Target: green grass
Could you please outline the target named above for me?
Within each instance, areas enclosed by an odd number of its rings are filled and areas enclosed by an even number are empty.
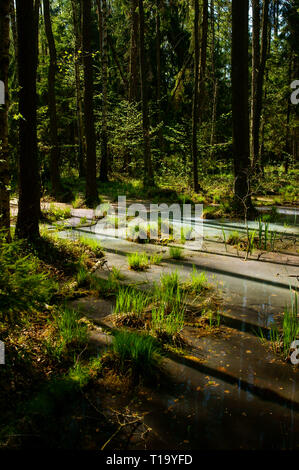
[[[148,257],[146,253],[142,253],[136,252],[131,254],[127,255],[128,263],[131,270],[139,271],[143,271],[148,267],[149,263]]]
[[[56,316],[52,325],[53,331],[50,337],[45,342],[46,349],[49,355],[57,360],[61,360],[62,358],[74,353],[82,348],[86,343],[88,338],[87,325],[80,321],[81,317],[77,311],[65,307],[59,309],[56,314]]]
[[[168,304],[162,303],[157,307],[153,308],[152,313],[152,319],[151,326],[155,333],[159,336],[160,334],[165,332],[167,336],[173,337],[179,333],[180,333],[184,326],[184,321],[185,307],[183,303],[178,302],[174,302],[174,303],[170,312],[168,312]]]
[[[158,254],[154,254],[150,256],[150,261],[148,262],[152,265],[160,265],[162,263],[163,257],[162,255]]]
[[[161,287],[162,291],[170,292],[174,293],[178,290],[180,285],[180,281],[179,276],[177,271],[175,271],[171,273],[166,273],[161,275],[160,278]]]
[[[183,251],[183,249],[178,247],[170,247],[169,251],[169,255],[171,259],[179,260],[184,258]]]
[[[145,293],[136,290],[130,287],[121,287],[117,293],[116,302],[114,309],[114,314],[123,313],[131,313],[140,314],[144,312],[152,300],[151,296]]]
[[[206,275],[204,272],[200,272],[196,270],[195,266],[194,265],[192,273],[190,275],[190,279],[186,281],[183,285],[184,290],[192,294],[197,295],[201,294],[205,290],[209,289],[210,286]]]
[[[276,323],[270,328],[269,337],[271,343],[274,350],[282,355],[286,359],[289,357],[291,345],[293,342],[299,338],[299,328],[298,305],[298,296],[297,292],[291,292],[291,305],[285,308],[283,316],[282,325],[280,326]],[[259,336],[262,341],[265,341],[265,337],[261,329],[260,329],[258,333]]]
[[[120,271],[120,269],[114,266],[113,266],[110,274],[110,278],[115,281],[120,281],[125,279],[125,275]]]
[[[115,369],[122,374],[132,374],[135,378],[140,377],[148,377],[154,375],[161,361],[159,346],[153,336],[126,331],[128,330],[121,330],[115,333],[113,342],[111,346],[111,353]]]

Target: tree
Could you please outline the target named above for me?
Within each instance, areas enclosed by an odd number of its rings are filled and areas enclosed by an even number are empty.
[[[48,72],[48,108],[50,124],[51,149],[50,152],[50,172],[52,192],[55,196],[61,195],[62,191],[59,166],[60,158],[60,150],[58,140],[58,127],[57,125],[58,119],[56,107],[56,94],[55,90],[56,82],[57,59],[55,42],[52,28],[50,12],[50,4],[49,0],[43,0],[45,30],[49,49],[50,61]]]
[[[102,0],[102,65],[102,120],[101,143],[101,154],[100,177],[100,182],[108,182],[108,143],[107,126],[108,90],[108,51],[107,28],[107,4],[106,0]]]
[[[198,192],[199,188],[198,179],[198,154],[197,133],[199,118],[199,0],[194,0],[194,74],[193,97],[192,122],[192,148],[193,170],[193,179],[194,191]]]
[[[138,101],[138,87],[139,83],[138,70],[138,10],[138,0],[131,0],[130,3],[130,49],[129,72],[129,102]]]
[[[145,186],[152,186],[154,183],[154,179],[151,154],[150,133],[149,111],[148,106],[147,81],[147,71],[146,66],[144,22],[144,11],[143,0],[139,0],[139,46],[140,66],[141,88],[142,109],[143,121],[143,133],[144,155],[144,176],[143,180]]]
[[[16,229],[16,236],[20,238],[24,238],[32,240],[39,236],[40,196],[40,188],[39,171],[37,153],[37,131],[36,106],[37,102],[36,89],[36,83],[38,52],[37,47],[38,37],[37,14],[39,2],[32,0],[17,0],[16,4],[17,18],[18,48],[18,70],[20,91],[19,92],[19,111],[20,115],[19,124],[19,194],[18,215]]]
[[[82,27],[83,49],[84,81],[84,117],[85,125],[86,147],[86,203],[92,206],[98,201],[96,173],[96,144],[95,123],[94,114],[93,91],[93,63],[91,41],[91,36],[90,32],[91,28],[91,0],[82,0]]]
[[[81,177],[85,176],[85,163],[84,159],[86,148],[86,144],[84,138],[83,111],[82,95],[81,91],[80,74],[81,57],[80,53],[82,46],[82,41],[80,24],[81,24],[80,17],[81,19],[81,4],[76,2],[76,0],[71,0],[72,9],[73,25],[74,34],[75,40],[75,52],[74,61],[75,77],[76,99],[76,109],[77,125],[78,147],[78,162],[79,176]]]
[[[259,0],[252,0],[253,14],[253,33],[252,48],[253,52],[252,57],[252,106],[251,129],[251,143],[252,165],[255,170],[256,170],[257,165],[260,165],[260,143],[259,145],[260,135],[261,118],[263,103],[263,88],[268,46],[268,40],[269,0],[263,0],[261,44],[260,43],[260,9]]]
[[[3,0],[0,4],[0,81],[4,84],[5,96],[5,102],[2,106],[0,103],[0,229],[5,231],[7,239],[10,239],[10,214],[9,179],[8,158],[9,154],[8,137],[8,80],[9,58],[9,48],[10,44],[9,31],[9,22],[10,0]]]
[[[248,98],[249,73],[248,68],[248,0],[232,0],[232,104],[233,126],[233,150],[235,181],[234,193],[236,209],[245,213],[252,208],[250,188],[250,164],[249,141],[249,121]]]

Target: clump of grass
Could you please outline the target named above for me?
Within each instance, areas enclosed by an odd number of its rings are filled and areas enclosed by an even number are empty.
[[[84,200],[81,195],[79,195],[77,194],[75,198],[72,202],[72,206],[74,209],[81,208],[84,204]]]
[[[158,307],[153,308],[152,313],[152,328],[157,336],[158,337],[163,337],[165,333],[169,338],[173,339],[177,338],[177,336],[182,330],[184,326],[184,319],[185,307],[183,303],[175,302],[170,312],[168,312],[167,306],[165,303],[161,303]]]
[[[228,238],[227,240],[227,244],[232,245],[238,245],[238,244],[241,240],[241,239],[240,235],[238,231],[234,231],[230,233]]]
[[[87,333],[87,325],[80,321],[80,314],[76,311],[65,307],[65,308],[59,310],[54,321],[53,326],[54,331],[46,342],[46,347],[49,354],[59,360],[62,356],[69,355],[80,348],[86,343],[88,334]]]
[[[282,325],[280,328],[276,323],[271,327],[269,334],[269,338],[273,348],[275,352],[283,355],[284,359],[288,359],[290,355],[290,351],[292,343],[298,339],[299,335],[299,328],[298,305],[298,296],[297,292],[293,293],[291,291],[291,305],[286,307],[284,311]],[[263,342],[265,339],[261,329],[259,333],[260,338]]]
[[[132,313],[139,314],[143,313],[150,303],[152,298],[147,294],[129,287],[121,287],[117,293],[116,302],[114,309],[114,314],[123,313]]]
[[[90,248],[95,255],[95,256],[99,258],[103,256],[103,250],[101,246],[100,241],[96,239],[88,237],[80,236],[79,241],[80,244],[89,248]]]
[[[173,271],[175,272],[162,274],[160,278],[161,287],[162,291],[166,292],[165,291],[173,293],[177,292],[179,288],[180,284],[179,276],[177,271]]]
[[[80,267],[78,272],[77,273],[77,281],[78,287],[85,287],[89,286],[90,282],[90,274],[84,267]]]
[[[113,266],[110,274],[110,278],[115,281],[120,281],[125,279],[125,278],[124,274],[120,271],[120,269],[114,266]]]
[[[160,265],[163,259],[163,256],[157,253],[152,255],[151,255],[149,263],[152,265]]]
[[[91,290],[95,291],[99,296],[100,297],[109,297],[114,295],[117,293],[119,286],[117,280],[110,276],[109,277],[108,279],[104,279],[91,274],[90,279],[90,286]]]
[[[115,335],[110,351],[107,356],[103,358],[104,362],[104,366],[107,365],[113,368],[116,372],[124,374],[129,374],[132,378],[137,379],[154,376],[159,367],[161,359],[160,355],[161,351],[159,346],[154,338],[150,335],[140,334],[134,332],[130,332],[126,330],[120,330]]]
[[[184,283],[183,288],[188,292],[192,294],[198,295],[202,293],[204,291],[210,288],[206,274],[204,272],[200,272],[196,270],[195,265],[189,279],[189,280]]]
[[[183,259],[184,257],[182,248],[178,247],[170,247],[169,252],[170,258],[177,260]]]
[[[131,270],[139,271],[143,271],[147,268],[149,263],[147,254],[145,253],[140,253],[136,252],[131,254],[127,255],[128,263]]]

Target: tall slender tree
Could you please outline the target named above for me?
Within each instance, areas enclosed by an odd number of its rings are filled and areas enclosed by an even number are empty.
[[[255,171],[260,164],[260,156],[259,152],[260,148],[260,135],[261,119],[263,104],[263,89],[268,47],[269,11],[269,4],[270,0],[263,0],[262,20],[261,43],[260,42],[260,11],[259,0],[252,0],[253,14],[253,31],[252,78],[252,104],[251,127],[251,143],[252,165]]]
[[[252,209],[250,182],[249,121],[248,99],[249,95],[248,91],[249,81],[248,58],[248,47],[249,43],[248,32],[248,14],[249,4],[248,0],[232,0],[232,103],[233,125],[233,150],[235,179],[234,192],[236,209],[246,214]]]
[[[85,161],[86,145],[84,132],[83,113],[83,102],[81,88],[80,73],[82,62],[81,57],[83,56],[80,54],[82,47],[81,20],[81,3],[75,0],[71,0],[72,12],[73,25],[75,42],[74,47],[75,51],[74,58],[75,82],[76,94],[76,108],[77,126],[78,148],[78,162],[79,176],[84,177],[86,172],[85,171]]]
[[[37,47],[38,39],[37,10],[38,6],[37,1],[31,0],[17,0],[16,4],[17,18],[18,46],[18,59],[19,81],[20,88],[19,95],[19,112],[21,116],[19,122],[19,194],[18,215],[16,229],[16,236],[20,238],[33,239],[37,238],[39,234],[40,198],[40,188],[39,171],[37,153],[37,129],[36,104],[37,102],[36,87],[38,52]]]
[[[9,185],[9,179],[8,158],[9,154],[8,139],[8,80],[9,58],[9,48],[10,44],[9,31],[9,22],[10,0],[2,0],[0,4],[0,79],[2,87],[4,86],[5,99],[5,103],[0,105],[0,229],[5,231],[7,239],[10,239],[10,208]]]
[[[97,161],[96,156],[96,138],[95,129],[94,108],[93,95],[94,91],[93,84],[93,63],[91,41],[91,0],[81,0],[82,10],[82,27],[83,49],[84,81],[84,115],[86,144],[86,202],[90,205],[94,205],[98,199],[96,172]]]
[[[107,4],[106,0],[102,0],[102,47],[101,45],[102,53],[102,119],[101,142],[101,153],[100,176],[100,182],[108,182],[108,144],[107,123],[108,101],[108,47],[107,24]]]
[[[129,72],[129,102],[138,101],[138,87],[139,83],[138,70],[138,0],[130,0],[130,49]]]
[[[144,178],[143,178],[145,186],[152,186],[154,183],[154,176],[153,172],[151,152],[150,133],[150,127],[148,103],[148,93],[146,57],[145,44],[145,34],[144,30],[145,28],[144,13],[144,9],[143,0],[139,0],[139,46],[140,66],[141,88],[142,107],[143,123],[143,130],[144,152]]]
[[[198,192],[199,188],[198,177],[198,153],[197,134],[199,119],[199,0],[194,0],[194,63],[194,79],[193,98],[192,121],[192,148],[193,170],[193,179],[194,191]]]
[[[44,21],[49,53],[50,62],[48,70],[48,108],[50,127],[51,148],[50,153],[50,173],[52,192],[55,196],[61,195],[62,191],[62,187],[60,177],[60,171],[59,167],[60,163],[60,149],[58,139],[58,126],[57,124],[58,120],[56,102],[56,81],[57,59],[55,40],[53,35],[50,11],[50,0],[43,0]]]

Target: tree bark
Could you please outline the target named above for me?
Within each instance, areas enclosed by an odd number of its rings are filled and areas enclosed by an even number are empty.
[[[9,16],[10,0],[3,0],[0,4],[0,81],[4,84],[5,94],[5,101],[4,105],[0,105],[0,230],[3,230],[6,238],[10,241],[10,207],[9,184],[10,179],[9,174],[8,160],[9,156],[8,135],[8,80],[9,58],[9,48],[10,44],[9,31]]]
[[[138,89],[139,85],[138,72],[138,10],[137,12],[138,4],[138,0],[131,0],[130,14],[131,18],[131,27],[130,50],[130,54],[129,77],[129,102],[138,101]]]
[[[102,119],[101,142],[101,153],[100,176],[100,182],[108,182],[108,143],[107,124],[108,102],[108,55],[107,20],[107,4],[106,0],[102,0],[102,98]]]
[[[199,88],[199,124],[201,124],[203,120],[203,116],[205,96],[205,84],[206,72],[207,50],[208,26],[208,0],[203,0],[202,11],[201,37],[200,58]]]
[[[76,3],[76,0],[71,0],[74,31],[75,41],[75,57],[74,61],[75,75],[76,99],[77,132],[78,140],[78,165],[79,175],[82,179],[86,174],[85,167],[85,161],[86,145],[84,133],[83,114],[83,108],[81,88],[80,79],[80,75],[81,57],[78,51],[82,50],[82,41],[80,28],[81,20],[81,4]]]
[[[143,124],[144,157],[144,184],[146,187],[154,185],[154,179],[151,154],[150,133],[149,113],[148,106],[147,83],[147,71],[145,54],[144,33],[144,15],[143,0],[139,0],[139,43],[140,51],[139,49],[140,63],[141,89],[142,106]]]
[[[248,210],[252,209],[250,183],[250,168],[249,145],[249,124],[248,95],[249,76],[248,67],[248,0],[232,0],[232,104],[233,126],[233,150],[235,179],[234,192],[236,210],[241,212],[247,216]]]
[[[161,23],[160,14],[161,0],[156,0],[156,72],[157,76],[156,83],[156,94],[157,116],[157,124],[160,125],[162,121],[161,98],[162,98],[161,87]],[[161,126],[158,131],[160,150],[164,149],[163,148],[163,134]]]
[[[258,80],[260,68],[260,0],[252,0],[253,27],[252,34],[252,75],[251,98],[251,153],[252,163],[258,161],[259,147],[259,132],[258,101]]]
[[[255,171],[260,164],[259,143],[259,138],[261,122],[261,118],[263,103],[263,88],[268,46],[268,31],[269,9],[269,0],[263,0],[262,27],[261,51],[258,55],[259,61],[257,75],[254,82],[255,90],[253,94],[254,99],[253,102],[252,123],[252,166]],[[257,50],[257,46],[255,43],[255,47]]]
[[[18,50],[19,85],[20,85],[19,98],[19,112],[21,115],[19,122],[19,142],[20,146],[19,155],[19,198],[18,215],[16,229],[16,237],[32,240],[39,237],[40,193],[40,183],[37,150],[36,103],[37,105],[36,87],[38,52],[37,46],[38,42],[38,28],[36,18],[38,5],[32,0],[16,0],[17,12]]]
[[[50,0],[43,0],[44,12],[44,19],[45,29],[49,50],[50,62],[48,72],[48,109],[50,125],[51,151],[50,149],[50,174],[52,190],[52,194],[57,197],[57,196],[61,195],[62,191],[59,166],[60,160],[60,151],[58,139],[58,129],[57,122],[58,120],[56,104],[56,93],[55,89],[56,83],[57,58],[55,42],[52,28],[50,12]]]
[[[84,117],[85,125],[86,147],[86,201],[88,205],[93,206],[98,200],[96,173],[96,139],[94,114],[93,91],[93,78],[91,37],[90,33],[91,29],[91,0],[82,0],[82,26],[83,48],[84,81]]]
[[[198,192],[199,188],[198,179],[198,155],[197,132],[199,120],[199,0],[194,0],[194,81],[193,98],[192,121],[192,148],[193,170],[193,181],[194,191]]]

